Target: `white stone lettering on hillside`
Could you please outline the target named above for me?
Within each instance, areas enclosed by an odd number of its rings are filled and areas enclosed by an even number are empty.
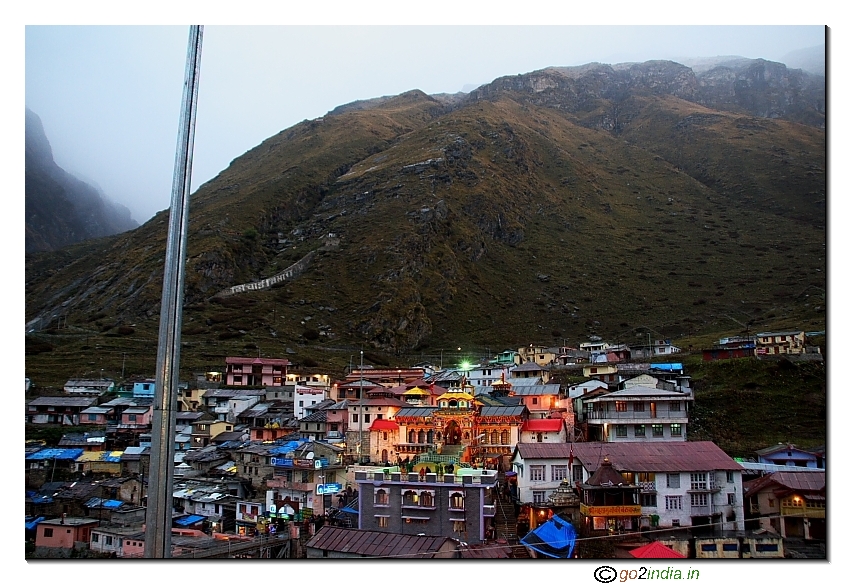
[[[301,259],[287,268],[283,271],[271,277],[255,282],[233,286],[215,295],[220,297],[233,295],[249,291],[256,291],[269,288],[276,284],[293,278],[299,275],[305,271],[316,251],[311,251]]]

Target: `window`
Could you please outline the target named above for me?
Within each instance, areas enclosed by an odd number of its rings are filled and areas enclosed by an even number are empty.
[[[379,528],[387,528],[389,525],[389,516],[376,516],[376,526]]]
[[[657,507],[657,494],[641,494],[641,506],[646,507]]]
[[[364,415],[364,423],[369,423],[371,420],[371,414],[368,414],[368,413]]]
[[[529,467],[530,471],[530,481],[544,481],[545,477],[545,466],[541,465],[533,465]]]
[[[135,422],[137,417],[136,414],[128,414],[128,421],[133,422]]]
[[[667,473],[667,488],[680,488],[680,473]]]
[[[455,520],[457,521],[452,521],[453,527],[453,532],[458,533],[462,533],[466,532],[465,521]]]
[[[671,411],[680,411],[681,409],[681,402],[679,401],[671,401],[669,404],[668,410]]]
[[[618,412],[626,412],[627,410],[627,403],[622,401],[616,401],[615,404],[615,410]]]
[[[645,437],[645,425],[641,424],[634,426],[634,436],[637,437]]]
[[[722,548],[723,551],[730,551],[737,552],[738,550],[738,544],[736,543],[723,543]]]
[[[304,483],[309,483],[310,481],[309,476],[310,472],[308,471],[302,471],[302,477],[301,482]]]
[[[726,473],[726,477],[727,483],[734,483],[734,472],[732,471],[727,470]]]
[[[532,404],[536,405],[537,403],[538,405],[538,399],[539,398],[536,397],[532,398]]]
[[[680,527],[680,519],[674,519],[671,521],[672,527]]]
[[[616,437],[627,437],[627,426],[625,425],[616,425],[616,428],[615,433]]]
[[[756,552],[778,552],[778,544],[762,544],[756,543]]]
[[[552,468],[552,480],[569,480],[569,469],[567,465],[553,465]]]
[[[382,489],[380,489],[375,492],[375,499],[374,504],[379,506],[384,505],[389,505],[389,496],[388,492]]]
[[[406,506],[414,506],[418,505],[419,499],[418,494],[413,491],[409,490],[404,492],[403,497],[402,504]]]
[[[708,495],[704,493],[691,493],[691,507],[704,507],[708,506]]]
[[[464,509],[464,498],[462,492],[455,492],[450,495],[449,504],[450,508],[455,509]]]
[[[665,496],[665,510],[682,510],[682,496]]]
[[[49,538],[53,537],[53,528],[45,528],[44,531],[44,536],[45,538]]]
[[[434,496],[432,492],[428,491],[423,491],[425,492],[421,492],[419,505],[425,507],[434,507]]]
[[[353,423],[357,423],[359,419],[359,418],[358,414],[352,414],[352,419]]]
[[[546,501],[546,491],[533,491],[533,504],[537,505],[538,504],[544,504]]]
[[[653,424],[652,427],[652,431],[653,437],[663,437],[664,433],[662,424]]]
[[[700,549],[704,552],[716,552],[717,550],[717,545],[715,544],[702,544]]]
[[[97,419],[97,415],[95,414],[88,414],[88,420],[91,421],[96,421]]]
[[[672,423],[674,424],[671,424],[671,436],[681,436],[682,434],[682,428],[681,424],[676,423]]]
[[[730,505],[735,505],[736,502],[735,497],[735,493],[727,493],[727,504]]]
[[[645,404],[642,402],[634,402],[633,405],[633,411],[637,412],[641,412],[645,411]]]
[[[92,542],[96,543],[99,542],[99,534],[97,533],[93,533],[92,536]]]
[[[105,538],[105,545],[110,546],[112,546],[113,542],[113,537],[109,535],[106,535]]]
[[[690,473],[691,486],[691,490],[707,490],[707,473],[700,473]]]

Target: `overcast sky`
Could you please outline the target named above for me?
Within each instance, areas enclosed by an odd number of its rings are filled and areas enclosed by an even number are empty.
[[[729,55],[778,60],[791,51],[824,44],[824,26],[434,26],[227,26],[205,25],[203,42],[193,169],[192,190],[216,176],[234,159],[267,138],[303,120],[317,118],[343,103],[419,89],[429,94],[459,92],[503,76],[530,72],[549,66],[573,66],[595,61],[607,63]],[[140,224],[169,206],[188,37],[188,26],[112,26],[28,25],[25,30],[25,103],[41,118],[58,165],[95,183],[112,199],[126,205]]]

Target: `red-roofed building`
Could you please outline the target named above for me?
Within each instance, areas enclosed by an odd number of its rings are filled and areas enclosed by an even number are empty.
[[[527,419],[523,424],[520,431],[520,443],[565,443],[568,441],[567,437],[566,426],[563,418],[550,418],[548,419]]]
[[[761,527],[779,534],[784,538],[793,537],[822,540],[826,538],[825,512],[826,498],[825,471],[777,471],[747,483],[745,495],[748,513],[754,517],[761,517],[760,522]]]
[[[399,424],[394,421],[383,419],[375,419],[369,428],[370,459],[378,461],[383,464],[394,464],[398,456],[394,445],[399,441]]]

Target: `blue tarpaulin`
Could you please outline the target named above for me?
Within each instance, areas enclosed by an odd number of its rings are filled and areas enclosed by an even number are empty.
[[[30,530],[35,528],[37,524],[46,519],[45,518],[41,516],[33,519],[31,517],[27,517],[26,524],[26,529],[30,529]]]
[[[102,508],[113,509],[120,508],[124,503],[123,501],[115,500],[104,499],[95,497],[89,500],[84,505],[89,508]]]
[[[576,537],[576,531],[571,523],[555,515],[550,520],[536,528],[525,536],[520,542],[537,553],[556,558],[570,558],[574,550]]]
[[[67,460],[75,460],[83,454],[84,450],[81,448],[46,448],[28,455],[27,455],[25,459],[30,460],[44,460],[48,459]]]
[[[174,520],[174,524],[181,526],[188,526],[196,524],[206,519],[206,516],[198,515],[189,515]]]

